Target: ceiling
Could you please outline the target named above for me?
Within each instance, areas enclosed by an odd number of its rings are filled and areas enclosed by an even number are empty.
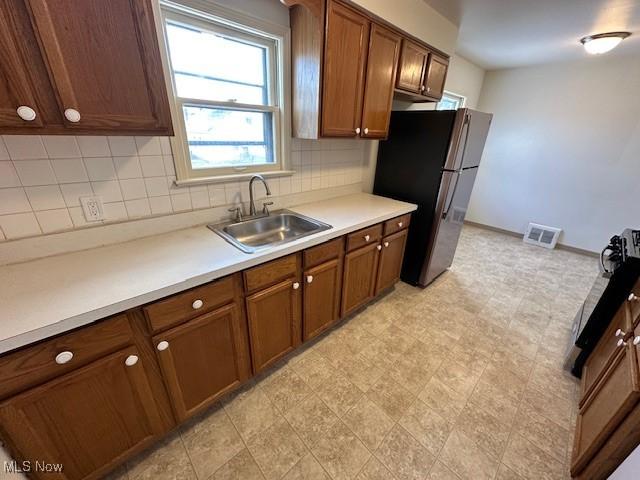
[[[630,31],[633,35],[607,55],[636,55],[640,62],[640,0],[423,0],[448,19],[460,27],[457,52],[473,62],[489,70],[553,62],[577,60],[587,56],[579,42],[580,38],[586,35],[611,31]]]

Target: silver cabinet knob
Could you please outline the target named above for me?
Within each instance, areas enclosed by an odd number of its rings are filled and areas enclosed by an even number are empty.
[[[35,110],[28,106],[26,106],[22,105],[24,106],[19,106],[16,111],[19,117],[23,120],[27,121],[31,121],[35,120],[36,116],[37,116]]]
[[[623,339],[619,339],[617,343],[618,348],[619,347],[623,347],[627,345],[627,341],[626,343]]]
[[[403,227],[403,222],[398,222],[398,227],[401,228]]]
[[[125,365],[129,367],[133,366],[138,363],[139,357],[136,355],[129,355],[125,360]]]
[[[192,304],[192,308],[196,310],[202,308],[203,304],[203,301],[199,299],[196,299]]]
[[[624,337],[626,334],[626,332],[622,331],[620,328],[616,330],[615,335],[617,337]]]
[[[299,289],[300,285],[299,282],[294,282],[293,285],[293,289],[295,290]]]
[[[384,246],[385,248],[389,247],[389,242],[384,242]]]
[[[365,241],[365,242],[369,242],[370,238],[370,235],[366,234],[368,235],[366,235],[363,237]]]
[[[633,293],[631,293],[628,298],[628,301],[633,302],[638,301],[639,297]]]
[[[636,346],[640,344],[640,336],[636,336],[633,341],[633,345]]]
[[[309,284],[313,282],[313,277],[312,275],[308,275],[307,278],[307,283],[309,283]]]
[[[427,92],[430,92],[431,91],[431,87],[427,87]]]
[[[156,348],[157,348],[158,351],[162,351],[166,350],[169,346],[169,342],[167,341],[162,341],[158,343]]]
[[[378,245],[377,247],[377,251],[378,249],[379,251],[382,249],[382,245]]]
[[[369,129],[367,127],[366,129],[365,127],[364,132],[365,135],[369,133]]]
[[[357,134],[360,134],[361,130],[360,127],[358,127],[355,129],[355,133]]]
[[[64,115],[65,117],[69,122],[76,123],[80,121],[81,117],[80,113],[77,110],[69,108],[64,111]]]
[[[55,356],[55,362],[60,365],[66,364],[67,363],[72,360],[72,359],[74,355],[72,352],[68,351],[64,351]]]

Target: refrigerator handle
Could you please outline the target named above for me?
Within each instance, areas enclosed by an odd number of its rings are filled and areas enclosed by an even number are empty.
[[[459,180],[459,176],[463,173],[462,167],[457,170],[457,174],[452,194],[448,205],[445,209],[442,218],[446,219],[448,215],[454,199]],[[462,161],[461,165],[464,164],[464,159],[468,142],[469,137],[470,125],[470,117],[468,113],[465,116],[464,124],[466,125],[465,139],[461,157]]]
[[[464,165],[464,160],[468,143],[469,138],[470,126],[470,115],[466,112],[463,125],[466,126],[465,136],[464,140],[464,144],[462,150],[461,161],[459,166],[460,167],[455,170],[462,170],[462,166]]]
[[[456,175],[454,187],[452,192],[448,206],[447,205],[445,209],[442,218],[446,219],[449,213],[449,211],[453,203],[453,199],[454,199],[459,181],[459,177],[461,176],[463,172],[462,170],[458,170]]]

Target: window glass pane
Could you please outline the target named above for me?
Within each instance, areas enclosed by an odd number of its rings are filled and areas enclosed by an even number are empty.
[[[438,110],[456,110],[463,107],[463,103],[464,97],[447,94],[445,93],[440,101],[437,103],[436,108]]]
[[[199,106],[184,106],[184,114],[192,167],[195,169],[266,164],[274,163],[272,125],[272,114],[268,112],[257,112],[233,110]]]
[[[238,39],[234,39],[218,34],[170,22],[167,25],[168,41],[178,97],[203,99],[217,101],[228,101],[232,99],[242,103],[268,104],[268,88],[266,76],[267,49],[263,46],[250,44]]]

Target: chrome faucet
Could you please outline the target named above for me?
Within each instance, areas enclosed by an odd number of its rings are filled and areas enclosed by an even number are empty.
[[[249,182],[249,193],[250,197],[249,216],[256,216],[256,209],[254,199],[254,193],[253,186],[255,179],[260,180],[264,184],[267,196],[271,195],[270,189],[265,179],[262,175],[257,174],[252,176]],[[263,212],[268,215],[267,205],[272,203],[265,203],[265,206]]]

